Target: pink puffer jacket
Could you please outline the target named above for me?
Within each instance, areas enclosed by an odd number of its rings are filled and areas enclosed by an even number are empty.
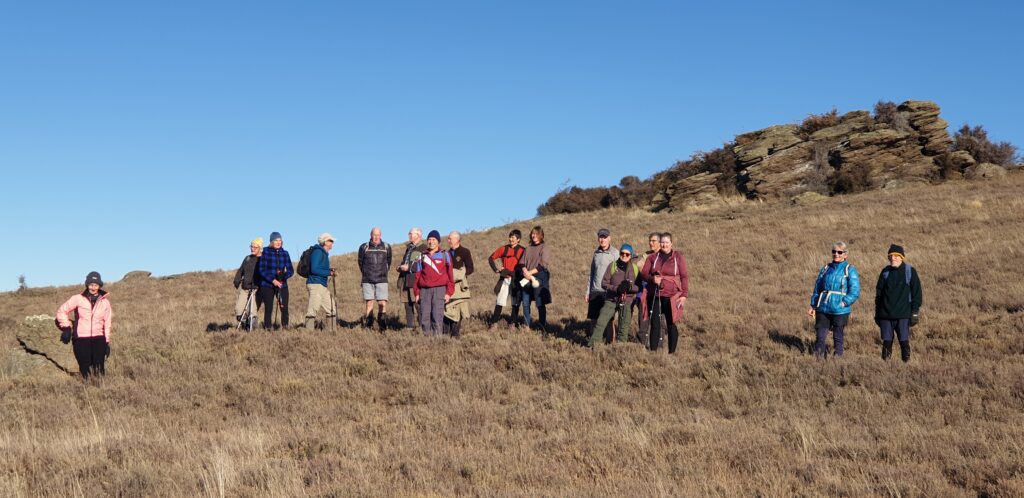
[[[104,336],[107,343],[111,341],[111,326],[112,310],[107,293],[102,290],[94,308],[87,296],[87,292],[73,296],[57,309],[56,318],[62,327],[72,327],[68,314],[73,310],[77,311],[78,318],[75,333],[76,337],[84,338]]]

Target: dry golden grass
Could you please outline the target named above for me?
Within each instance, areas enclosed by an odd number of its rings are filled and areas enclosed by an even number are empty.
[[[115,310],[114,351],[102,386],[87,385],[63,375],[18,375],[0,368],[0,494],[7,496],[119,495],[234,496],[414,495],[843,496],[1024,496],[1024,287],[1017,258],[1024,246],[1024,174],[999,183],[956,183],[834,198],[810,207],[745,203],[683,215],[612,211],[540,218],[554,251],[552,321],[560,338],[543,339],[531,331],[487,332],[478,320],[467,323],[462,340],[430,340],[395,331],[384,337],[363,330],[258,332],[208,331],[232,320],[233,289],[229,272],[211,272],[109,285]],[[582,295],[597,227],[610,227],[616,246],[626,240],[641,248],[647,231],[671,230],[690,263],[692,292],[677,357],[647,353],[634,344],[607,346],[594,352],[576,345],[584,332]],[[834,239],[850,242],[851,260],[861,271],[866,287],[854,310],[845,359],[818,361],[804,352],[813,335],[804,316],[813,279]],[[876,329],[871,320],[874,283],[890,241],[903,242],[924,283],[924,322],[914,330],[912,363],[881,362]],[[50,313],[77,288],[66,287],[0,294],[4,352],[15,348],[12,323],[29,314]],[[472,277],[475,311],[491,310],[493,280],[482,259],[503,241],[508,226],[464,237],[483,269]],[[343,318],[354,322],[361,310],[354,273],[339,279]],[[305,309],[305,288],[294,286],[293,324]],[[351,254],[333,259],[342,268],[355,268]]]

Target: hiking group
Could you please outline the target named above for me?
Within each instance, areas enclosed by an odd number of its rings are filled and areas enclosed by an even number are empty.
[[[583,300],[586,305],[591,349],[603,342],[637,342],[653,351],[666,344],[669,355],[677,352],[680,324],[690,288],[686,258],[673,247],[672,233],[650,233],[647,250],[639,255],[629,243],[615,249],[609,229],[599,229]],[[365,306],[361,320],[363,327],[388,330],[389,273],[395,270],[406,330],[421,330],[424,335],[460,337],[462,321],[470,317],[470,287],[468,278],[475,270],[471,251],[461,244],[461,234],[455,230],[447,236],[448,249],[442,249],[440,232],[432,229],[424,242],[420,228],[411,228],[398,265],[392,268],[392,247],[382,241],[381,229],[374,227],[358,251],[359,280]],[[272,232],[266,248],[260,238],[254,239],[233,280],[237,290],[235,315],[238,327],[253,330],[259,325],[258,312],[263,308],[262,327],[271,331],[278,315],[281,328],[288,328],[289,279],[297,273],[304,278],[309,298],[303,324],[306,329],[333,327],[337,322],[336,269],[330,267],[329,254],[335,242],[330,233],[320,234],[316,243],[303,252],[295,268],[279,232]],[[529,329],[535,324],[545,333],[548,327],[546,308],[552,301],[550,287],[552,255],[541,226],[534,226],[524,247],[520,230],[510,230],[507,242],[489,255],[488,264],[498,278],[494,287],[495,305],[486,323],[492,327],[502,320],[504,307],[511,306],[508,324],[522,323]],[[103,373],[111,350],[112,306],[99,272],[88,273],[84,290],[68,299],[57,309],[55,321],[64,343],[71,343],[83,378]],[[876,286],[874,318],[882,340],[881,358],[890,359],[894,342],[899,343],[901,360],[910,361],[910,330],[918,323],[924,296],[917,270],[908,263],[903,246],[892,244],[887,251],[888,264],[879,272]],[[828,356],[827,335],[833,334],[832,356],[844,356],[844,334],[852,308],[861,294],[859,271],[847,260],[850,251],[845,241],[832,244],[831,261],[817,272],[807,314],[814,319],[816,356]],[[538,314],[535,322],[531,310],[534,305]],[[636,333],[631,334],[635,315]]]

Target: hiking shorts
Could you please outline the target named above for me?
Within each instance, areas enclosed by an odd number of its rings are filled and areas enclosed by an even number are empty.
[[[379,283],[375,284],[371,283],[361,283],[363,300],[368,301],[374,300],[381,301],[388,301],[388,283]]]

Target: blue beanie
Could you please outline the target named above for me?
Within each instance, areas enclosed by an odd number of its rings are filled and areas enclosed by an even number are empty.
[[[620,251],[629,251],[629,252],[632,256],[634,252],[633,247],[629,244],[623,244],[621,247]]]
[[[269,240],[272,242],[275,240],[279,240],[283,238],[282,237],[280,233],[275,231],[270,234]]]
[[[429,233],[427,238],[434,238],[440,242],[441,240],[440,233],[436,230],[431,230]]]

